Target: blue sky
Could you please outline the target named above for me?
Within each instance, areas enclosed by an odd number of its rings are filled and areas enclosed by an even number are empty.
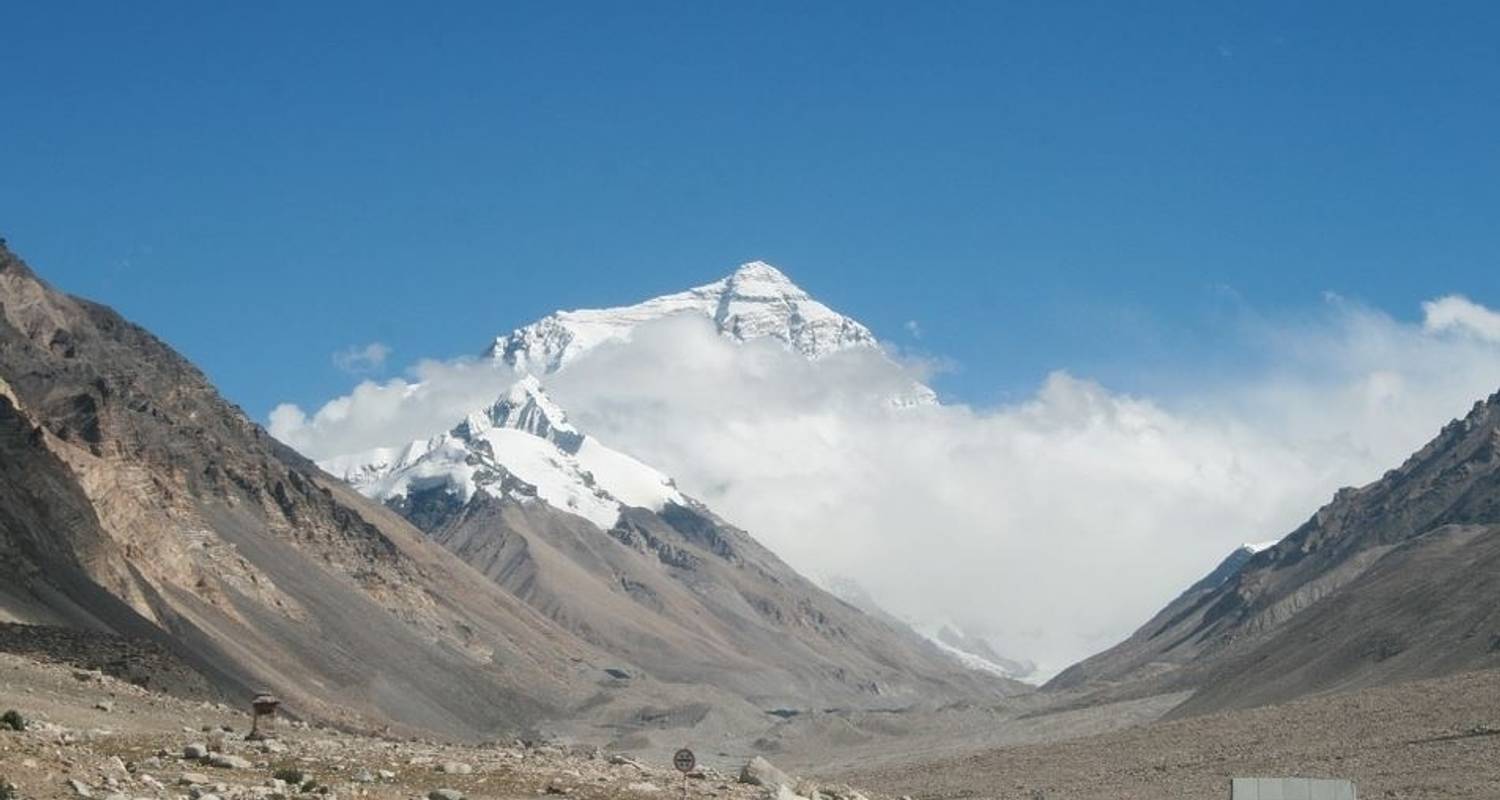
[[[112,304],[185,352],[258,419],[280,400],[312,406],[352,385],[333,354],[377,340],[392,348],[387,375],[415,359],[478,352],[492,335],[558,308],[622,303],[708,281],[753,257],[775,262],[816,295],[903,345],[951,359],[961,368],[935,381],[947,396],[982,404],[1028,395],[1051,369],[1065,367],[1128,390],[1182,379],[1187,365],[1255,360],[1234,331],[1245,314],[1297,317],[1315,310],[1330,291],[1414,320],[1422,300],[1455,291],[1492,305],[1500,298],[1500,47],[1500,8],[1488,3],[1153,3],[1150,12],[1118,3],[639,3],[579,4],[215,4],[25,3],[1,12],[0,235],[59,287]]]

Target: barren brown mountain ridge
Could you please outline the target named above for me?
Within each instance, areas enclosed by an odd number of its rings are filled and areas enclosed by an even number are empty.
[[[546,505],[479,493],[462,503],[440,492],[415,491],[388,506],[364,496],[268,435],[170,347],[106,307],[56,291],[0,244],[0,711],[14,707],[43,724],[0,736],[0,771],[31,797],[79,797],[70,779],[119,797],[291,796],[298,788],[266,783],[290,759],[317,766],[333,795],[419,796],[438,788],[435,767],[448,759],[481,766],[454,791],[479,796],[643,796],[679,788],[653,766],[686,743],[713,769],[689,785],[696,796],[855,797],[844,779],[880,797],[1208,797],[1233,773],[1291,773],[1362,780],[1366,797],[1499,797],[1500,693],[1500,394],[1484,399],[1398,468],[1366,487],[1346,489],[1283,540],[1191,587],[1121,644],[1071,667],[1040,689],[969,669],[890,616],[858,610],[807,581],[754,539],[690,497],[657,509],[630,507],[609,527]],[[249,762],[225,780],[170,785],[185,747],[204,725],[243,727],[240,708],[255,691],[272,690],[300,726],[283,730],[290,754],[227,745]],[[749,789],[734,777],[756,755],[811,780]],[[608,752],[633,754],[642,764],[611,761]]]

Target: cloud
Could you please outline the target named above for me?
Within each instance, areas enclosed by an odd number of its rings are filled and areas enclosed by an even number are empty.
[[[383,366],[392,349],[379,342],[372,342],[362,346],[352,346],[333,354],[332,361],[342,371],[352,374],[363,374],[377,371]]]
[[[412,368],[410,375],[381,382],[366,379],[348,394],[331,400],[310,415],[295,404],[285,403],[276,406],[269,415],[268,428],[272,435],[311,458],[322,459],[337,455],[359,452],[377,446],[424,439],[449,428],[470,411],[490,404],[515,378],[509,371],[496,369],[487,362],[471,360],[443,361],[424,360]]]
[[[917,339],[921,339],[923,334],[922,328],[917,320],[908,320],[904,325],[905,329],[912,338]]]
[[[1424,318],[1424,328],[1429,331],[1460,331],[1491,342],[1500,342],[1500,314],[1473,302],[1460,295],[1449,295],[1423,304]]]
[[[675,317],[642,327],[631,341],[601,346],[548,380],[549,389],[584,431],[673,475],[682,487],[810,575],[851,577],[894,613],[919,623],[951,622],[988,637],[1005,655],[1036,660],[1049,673],[1119,640],[1241,542],[1279,538],[1305,519],[1341,485],[1368,482],[1404,459],[1451,418],[1500,385],[1500,341],[1477,335],[1451,336],[1451,325],[1406,323],[1335,297],[1311,320],[1248,319],[1241,327],[1242,346],[1261,355],[1257,366],[1228,373],[1212,364],[1190,365],[1195,382],[1154,396],[1127,395],[1062,369],[1049,375],[1023,402],[992,408],[947,405],[898,410],[886,402],[924,368],[859,350],[842,353],[812,364],[765,340],[736,347],[697,317]],[[512,376],[482,363],[427,363],[409,381],[367,382],[310,415],[286,405],[272,414],[272,433],[315,458],[435,434],[496,395]],[[1495,313],[1475,305],[1461,318],[1482,321]]]

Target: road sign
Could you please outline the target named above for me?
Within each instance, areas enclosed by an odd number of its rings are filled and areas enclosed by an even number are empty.
[[[691,772],[696,766],[696,759],[695,754],[690,750],[685,748],[677,751],[673,757],[673,766],[679,771],[685,774]]]

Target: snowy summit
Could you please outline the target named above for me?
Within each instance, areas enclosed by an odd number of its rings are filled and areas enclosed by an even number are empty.
[[[539,500],[554,508],[581,516],[604,529],[612,527],[625,507],[643,507],[659,511],[668,503],[686,503],[671,479],[639,461],[607,447],[573,427],[559,407],[548,397],[536,377],[523,376],[505,395],[487,409],[473,412],[448,432],[398,448],[382,448],[326,460],[319,466],[354,486],[360,493],[387,503],[400,502],[421,491],[440,490],[465,503],[477,493],[524,502]]]
[[[543,374],[555,372],[583,353],[603,343],[628,339],[636,326],[678,314],[698,314],[711,319],[721,334],[739,343],[762,338],[777,339],[796,352],[814,360],[851,347],[879,347],[871,330],[812,298],[775,267],[759,260],[744,264],[723,279],[685,291],[651,299],[635,305],[614,308],[561,311],[495,339],[484,355],[524,373]]]
[[[623,307],[557,312],[495,340],[484,355],[495,365],[515,371],[518,379],[509,391],[488,408],[472,412],[446,432],[428,439],[326,459],[319,465],[370,497],[398,506],[437,490],[464,504],[478,493],[524,502],[540,501],[557,509],[584,517],[604,529],[612,527],[625,507],[643,507],[658,511],[669,503],[687,503],[670,478],[642,462],[607,447],[575,428],[546,392],[538,378],[561,370],[582,354],[606,342],[629,340],[637,326],[679,314],[697,314],[712,320],[720,334],[738,343],[770,338],[812,361],[849,349],[864,348],[884,355],[870,329],[816,301],[772,265],[754,260],[714,283]],[[914,381],[909,392],[890,398],[891,405],[903,407],[936,403],[932,389]]]

